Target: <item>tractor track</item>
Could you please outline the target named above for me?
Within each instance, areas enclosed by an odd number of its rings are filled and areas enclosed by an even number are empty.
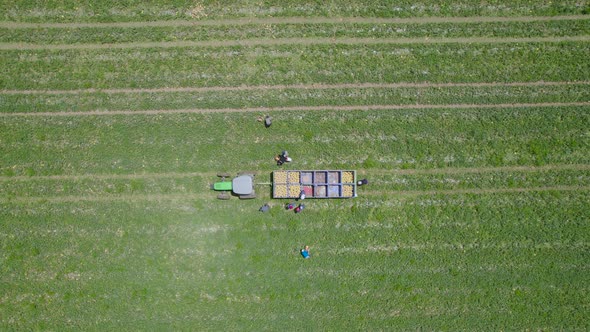
[[[406,44],[487,44],[510,43],[549,43],[572,42],[590,42],[590,35],[581,36],[523,37],[519,38],[511,37],[470,37],[448,38],[431,38],[427,37],[413,38],[315,38],[280,38],[272,39],[266,38],[260,39],[213,41],[187,41],[153,42],[109,43],[100,44],[96,43],[78,44],[57,44],[53,45],[47,44],[17,43],[0,43],[0,50],[6,51],[11,50],[81,50],[159,48],[219,47],[230,47],[239,46],[243,47],[260,46],[301,45],[351,45]]]
[[[102,195],[82,196],[76,195],[56,197],[57,196],[45,197],[22,197],[0,198],[0,203],[41,203],[45,202],[52,203],[81,202],[104,202],[123,201],[127,202],[150,201],[186,200],[203,199],[215,200],[215,196],[211,193],[175,193],[173,194],[136,194],[114,195]],[[515,188],[485,188],[463,189],[437,190],[421,190],[398,191],[394,190],[388,191],[364,191],[359,195],[364,196],[376,196],[389,195],[394,198],[441,195],[461,195],[468,194],[475,195],[494,194],[517,193],[539,192],[560,191],[590,191],[590,186],[545,186],[543,187]]]
[[[333,17],[291,17],[245,18],[210,20],[172,20],[123,22],[93,23],[74,22],[70,23],[33,23],[4,21],[0,23],[0,28],[8,29],[61,28],[65,29],[84,28],[129,28],[162,27],[204,26],[247,25],[284,24],[418,24],[441,23],[487,23],[520,22],[557,21],[590,19],[590,15],[564,15],[560,16],[530,16],[496,17],[473,16],[469,17],[427,17],[393,18]]]
[[[459,87],[532,87],[555,86],[580,85],[589,85],[590,81],[563,81],[557,82],[537,81],[535,82],[482,82],[460,83],[448,82],[444,83],[426,82],[375,83],[367,83],[319,84],[267,85],[239,86],[184,87],[142,88],[128,88],[98,89],[94,88],[86,89],[62,90],[0,90],[0,95],[23,95],[44,94],[49,95],[72,94],[90,94],[94,93],[115,94],[154,93],[165,93],[188,92],[194,93],[207,92],[242,91],[269,90],[318,90],[341,89],[385,89],[408,88],[436,88]]]
[[[373,196],[378,195],[390,195],[413,196],[449,195],[468,194],[473,194],[477,195],[486,194],[518,193],[535,192],[558,191],[586,191],[590,190],[590,186],[573,186],[562,185],[558,186],[547,186],[539,187],[517,188],[472,188],[474,189],[467,188],[463,189],[421,190],[395,191],[397,190],[385,191],[377,191],[363,192],[362,195],[369,195]]]
[[[115,180],[122,179],[126,180],[141,179],[175,178],[198,177],[214,177],[218,173],[212,172],[188,172],[184,173],[180,172],[169,172],[165,173],[152,173],[130,174],[94,174],[72,175],[59,175],[37,176],[0,176],[0,182],[9,181],[19,181],[42,180],[74,180],[72,181],[81,180],[85,180],[89,179],[94,180]]]
[[[534,172],[557,171],[574,170],[583,171],[590,170],[590,164],[566,164],[564,165],[524,166],[486,167],[462,168],[415,169],[357,169],[357,174],[368,175],[374,174],[383,175],[410,175],[433,174],[466,174],[483,173],[506,172]],[[124,180],[143,179],[177,178],[196,177],[215,177],[218,172],[168,172],[164,173],[119,174],[93,174],[71,175],[24,176],[0,176],[0,182],[19,181],[43,181],[50,180],[59,181],[68,180],[72,181],[83,180],[116,180],[120,179]],[[270,182],[259,182],[255,185],[270,185]],[[273,170],[264,171],[270,174]]]
[[[435,174],[463,174],[484,173],[507,172],[539,172],[550,171],[573,170],[583,171],[586,170],[590,170],[590,164],[568,164],[564,165],[555,165],[533,166],[515,166],[493,167],[456,168],[423,169],[408,169],[386,170],[379,169],[371,170],[358,169],[356,174],[373,174],[410,175]]]
[[[61,116],[91,116],[124,115],[144,115],[187,114],[194,113],[198,114],[213,113],[248,113],[257,112],[261,113],[272,112],[299,111],[360,111],[383,110],[435,109],[483,109],[506,108],[556,107],[563,107],[590,106],[590,101],[578,102],[512,103],[490,104],[419,104],[397,105],[345,105],[337,106],[333,105],[317,106],[297,106],[275,107],[257,107],[214,109],[181,109],[159,110],[135,110],[101,111],[101,110],[77,112],[78,111],[66,112],[20,112],[8,113],[4,112],[0,113],[0,117],[21,117],[36,116],[40,117]]]

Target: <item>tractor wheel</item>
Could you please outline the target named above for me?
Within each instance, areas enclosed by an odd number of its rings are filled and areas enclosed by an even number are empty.
[[[248,199],[252,199],[256,198],[256,194],[254,193],[247,195],[241,195],[239,198],[243,200]]]
[[[217,176],[219,177],[226,178],[224,177],[229,177],[232,175],[228,173],[218,173]]]
[[[227,193],[221,193],[219,194],[218,194],[217,198],[221,200],[229,200],[231,196]]]

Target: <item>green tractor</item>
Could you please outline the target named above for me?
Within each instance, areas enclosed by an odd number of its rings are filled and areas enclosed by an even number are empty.
[[[211,185],[211,189],[220,192],[217,197],[218,199],[225,200],[229,199],[232,194],[239,197],[241,199],[251,199],[256,197],[254,189],[254,182],[255,172],[240,172],[237,176],[230,180],[226,179],[232,176],[228,173],[221,173],[217,176],[221,178],[221,180]]]

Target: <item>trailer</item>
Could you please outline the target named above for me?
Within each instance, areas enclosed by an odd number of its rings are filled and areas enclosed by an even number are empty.
[[[273,191],[272,198],[299,198],[302,191],[305,193],[306,198],[349,198],[356,197],[357,184],[356,183],[356,171],[350,170],[281,170],[272,172],[272,187]]]

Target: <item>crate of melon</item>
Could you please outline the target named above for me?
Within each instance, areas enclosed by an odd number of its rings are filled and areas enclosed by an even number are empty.
[[[283,198],[296,199],[300,197],[302,192],[305,194],[306,198],[349,198],[356,197],[356,171],[352,170],[279,170],[272,173],[272,180],[273,198]]]

